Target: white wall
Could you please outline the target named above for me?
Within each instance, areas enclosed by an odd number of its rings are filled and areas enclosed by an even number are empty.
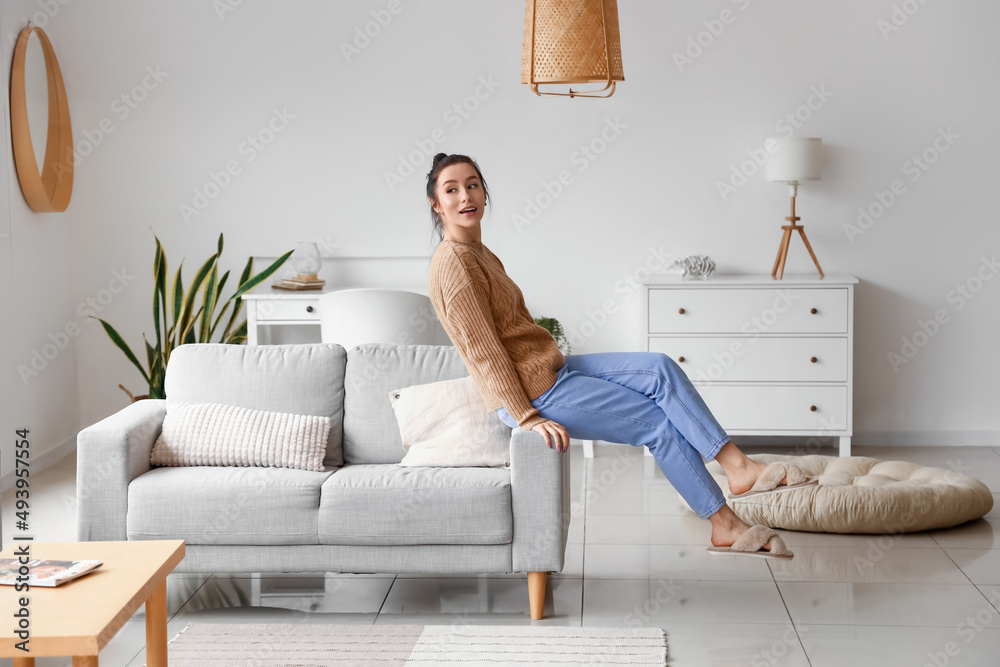
[[[21,192],[13,161],[10,139],[9,80],[14,46],[23,24],[20,17],[39,10],[35,2],[13,0],[0,4],[0,72],[4,125],[3,158],[0,162],[0,309],[3,325],[0,329],[0,358],[4,372],[4,382],[0,383],[0,424],[3,428],[0,452],[3,489],[13,481],[13,445],[16,429],[28,429],[32,470],[36,472],[72,450],[80,423],[76,344],[65,332],[68,324],[77,320],[73,310],[80,272],[77,263],[86,255],[74,247],[71,230],[79,214],[72,205],[66,213],[37,213],[30,210]],[[71,48],[64,54],[59,26],[48,33],[65,68]],[[78,100],[79,81],[67,80],[67,95],[71,102]],[[62,31],[69,32],[71,27],[63,22]]]
[[[991,343],[1000,320],[1000,281],[989,281],[959,310],[948,293],[971,278],[997,249],[1000,234],[988,204],[1000,134],[993,127],[1000,49],[989,33],[1000,17],[1000,5],[984,0],[929,3],[852,0],[835,3],[726,1],[620,4],[625,81],[610,100],[538,99],[519,83],[523,4],[401,0],[399,14],[386,14],[390,1],[243,3],[220,15],[227,1],[179,0],[165,4],[96,0],[68,3],[45,25],[60,58],[72,110],[74,138],[82,152],[69,213],[41,216],[26,211],[18,190],[12,189],[12,237],[25,239],[25,259],[15,267],[17,304],[26,305],[10,344],[17,362],[62,322],[77,319],[86,325],[75,345],[25,396],[34,425],[54,424],[40,447],[57,445],[76,430],[126,405],[117,383],[142,391],[141,378],[97,325],[77,316],[76,306],[111,289],[115,270],[134,277],[101,310],[137,350],[151,336],[152,228],[167,248],[171,273],[183,256],[188,279],[225,232],[224,266],[238,273],[248,255],[274,257],[301,240],[317,240],[336,257],[430,255],[433,245],[423,187],[429,156],[393,188],[385,178],[411,150],[466,152],[480,161],[495,203],[484,221],[484,242],[502,258],[534,315],[557,317],[568,331],[577,329],[610,298],[620,307],[575,353],[639,349],[639,294],[625,283],[657,253],[712,255],[722,272],[770,273],[788,203],[786,188],[756,173],[725,198],[718,188],[769,136],[822,136],[832,159],[823,180],[800,188],[799,211],[825,272],[857,275],[855,442],[992,443],[1000,432],[993,382],[1000,365]],[[941,308],[951,318],[915,357],[894,371],[887,357]],[[906,190],[866,231],[850,240],[844,228],[898,178]],[[190,221],[180,211],[231,160],[241,171]],[[906,163],[949,127],[958,137],[915,182]],[[60,268],[49,286],[21,280],[39,246],[55,251]],[[564,169],[573,180],[529,226],[514,222]],[[373,21],[372,11],[392,18],[349,62],[341,47]],[[252,160],[244,142],[273,121],[282,129]],[[19,1],[0,8],[6,32],[35,4]],[[805,249],[795,243],[786,274],[814,271]],[[918,8],[895,32],[881,32],[900,3]],[[578,151],[604,133],[615,139],[591,162]],[[699,37],[707,47],[680,68],[674,58]],[[126,117],[120,99],[145,82],[148,88]],[[472,108],[463,119],[452,108],[466,100]],[[796,131],[784,118],[803,118]]]

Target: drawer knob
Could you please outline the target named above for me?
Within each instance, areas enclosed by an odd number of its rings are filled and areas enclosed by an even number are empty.
[[[813,314],[817,314],[817,312],[818,312],[816,308],[811,308],[810,313]]]
[[[683,356],[679,356],[677,360],[678,362],[682,363],[685,361],[685,357]]]
[[[686,312],[684,308],[680,308],[678,312],[683,315]]]
[[[818,360],[817,357],[814,356],[809,360],[813,363],[817,363]]]
[[[817,411],[817,406],[813,405],[811,406],[810,407],[810,411],[814,411],[813,412]]]
[[[312,305],[306,307],[306,311],[310,313],[312,313],[314,309]]]

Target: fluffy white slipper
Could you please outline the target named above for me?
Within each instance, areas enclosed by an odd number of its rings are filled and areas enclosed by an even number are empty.
[[[764,472],[759,477],[750,490],[741,494],[728,494],[727,498],[731,500],[746,498],[752,496],[776,493],[818,484],[818,477],[807,477],[798,466],[781,462],[776,462],[768,465]],[[787,484],[780,484],[781,480],[787,476]]]
[[[754,525],[738,538],[731,547],[710,547],[706,550],[712,555],[725,554],[748,556],[777,559],[793,559],[794,553],[788,550],[782,539],[772,528],[761,525]],[[770,542],[770,550],[764,550],[762,547]]]

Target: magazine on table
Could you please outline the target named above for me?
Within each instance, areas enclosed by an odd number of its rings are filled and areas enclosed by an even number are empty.
[[[16,558],[0,558],[0,585],[9,585],[26,584],[30,587],[53,587],[87,574],[102,564],[100,560],[84,560],[76,561],[35,559],[29,560],[25,566],[28,570],[26,578],[21,571],[22,563]]]

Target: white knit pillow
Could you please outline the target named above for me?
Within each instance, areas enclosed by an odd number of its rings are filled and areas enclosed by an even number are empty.
[[[502,422],[495,412],[487,409],[470,375],[466,377],[397,389],[390,392],[390,399],[400,431],[405,455],[399,464],[403,466],[462,467],[505,467],[509,465],[509,446],[512,429]]]
[[[330,417],[261,411],[227,405],[207,403],[187,404],[181,403],[170,406],[166,413],[161,432],[152,449],[150,463],[159,466],[198,466],[279,467],[324,472],[323,463],[331,424]]]

